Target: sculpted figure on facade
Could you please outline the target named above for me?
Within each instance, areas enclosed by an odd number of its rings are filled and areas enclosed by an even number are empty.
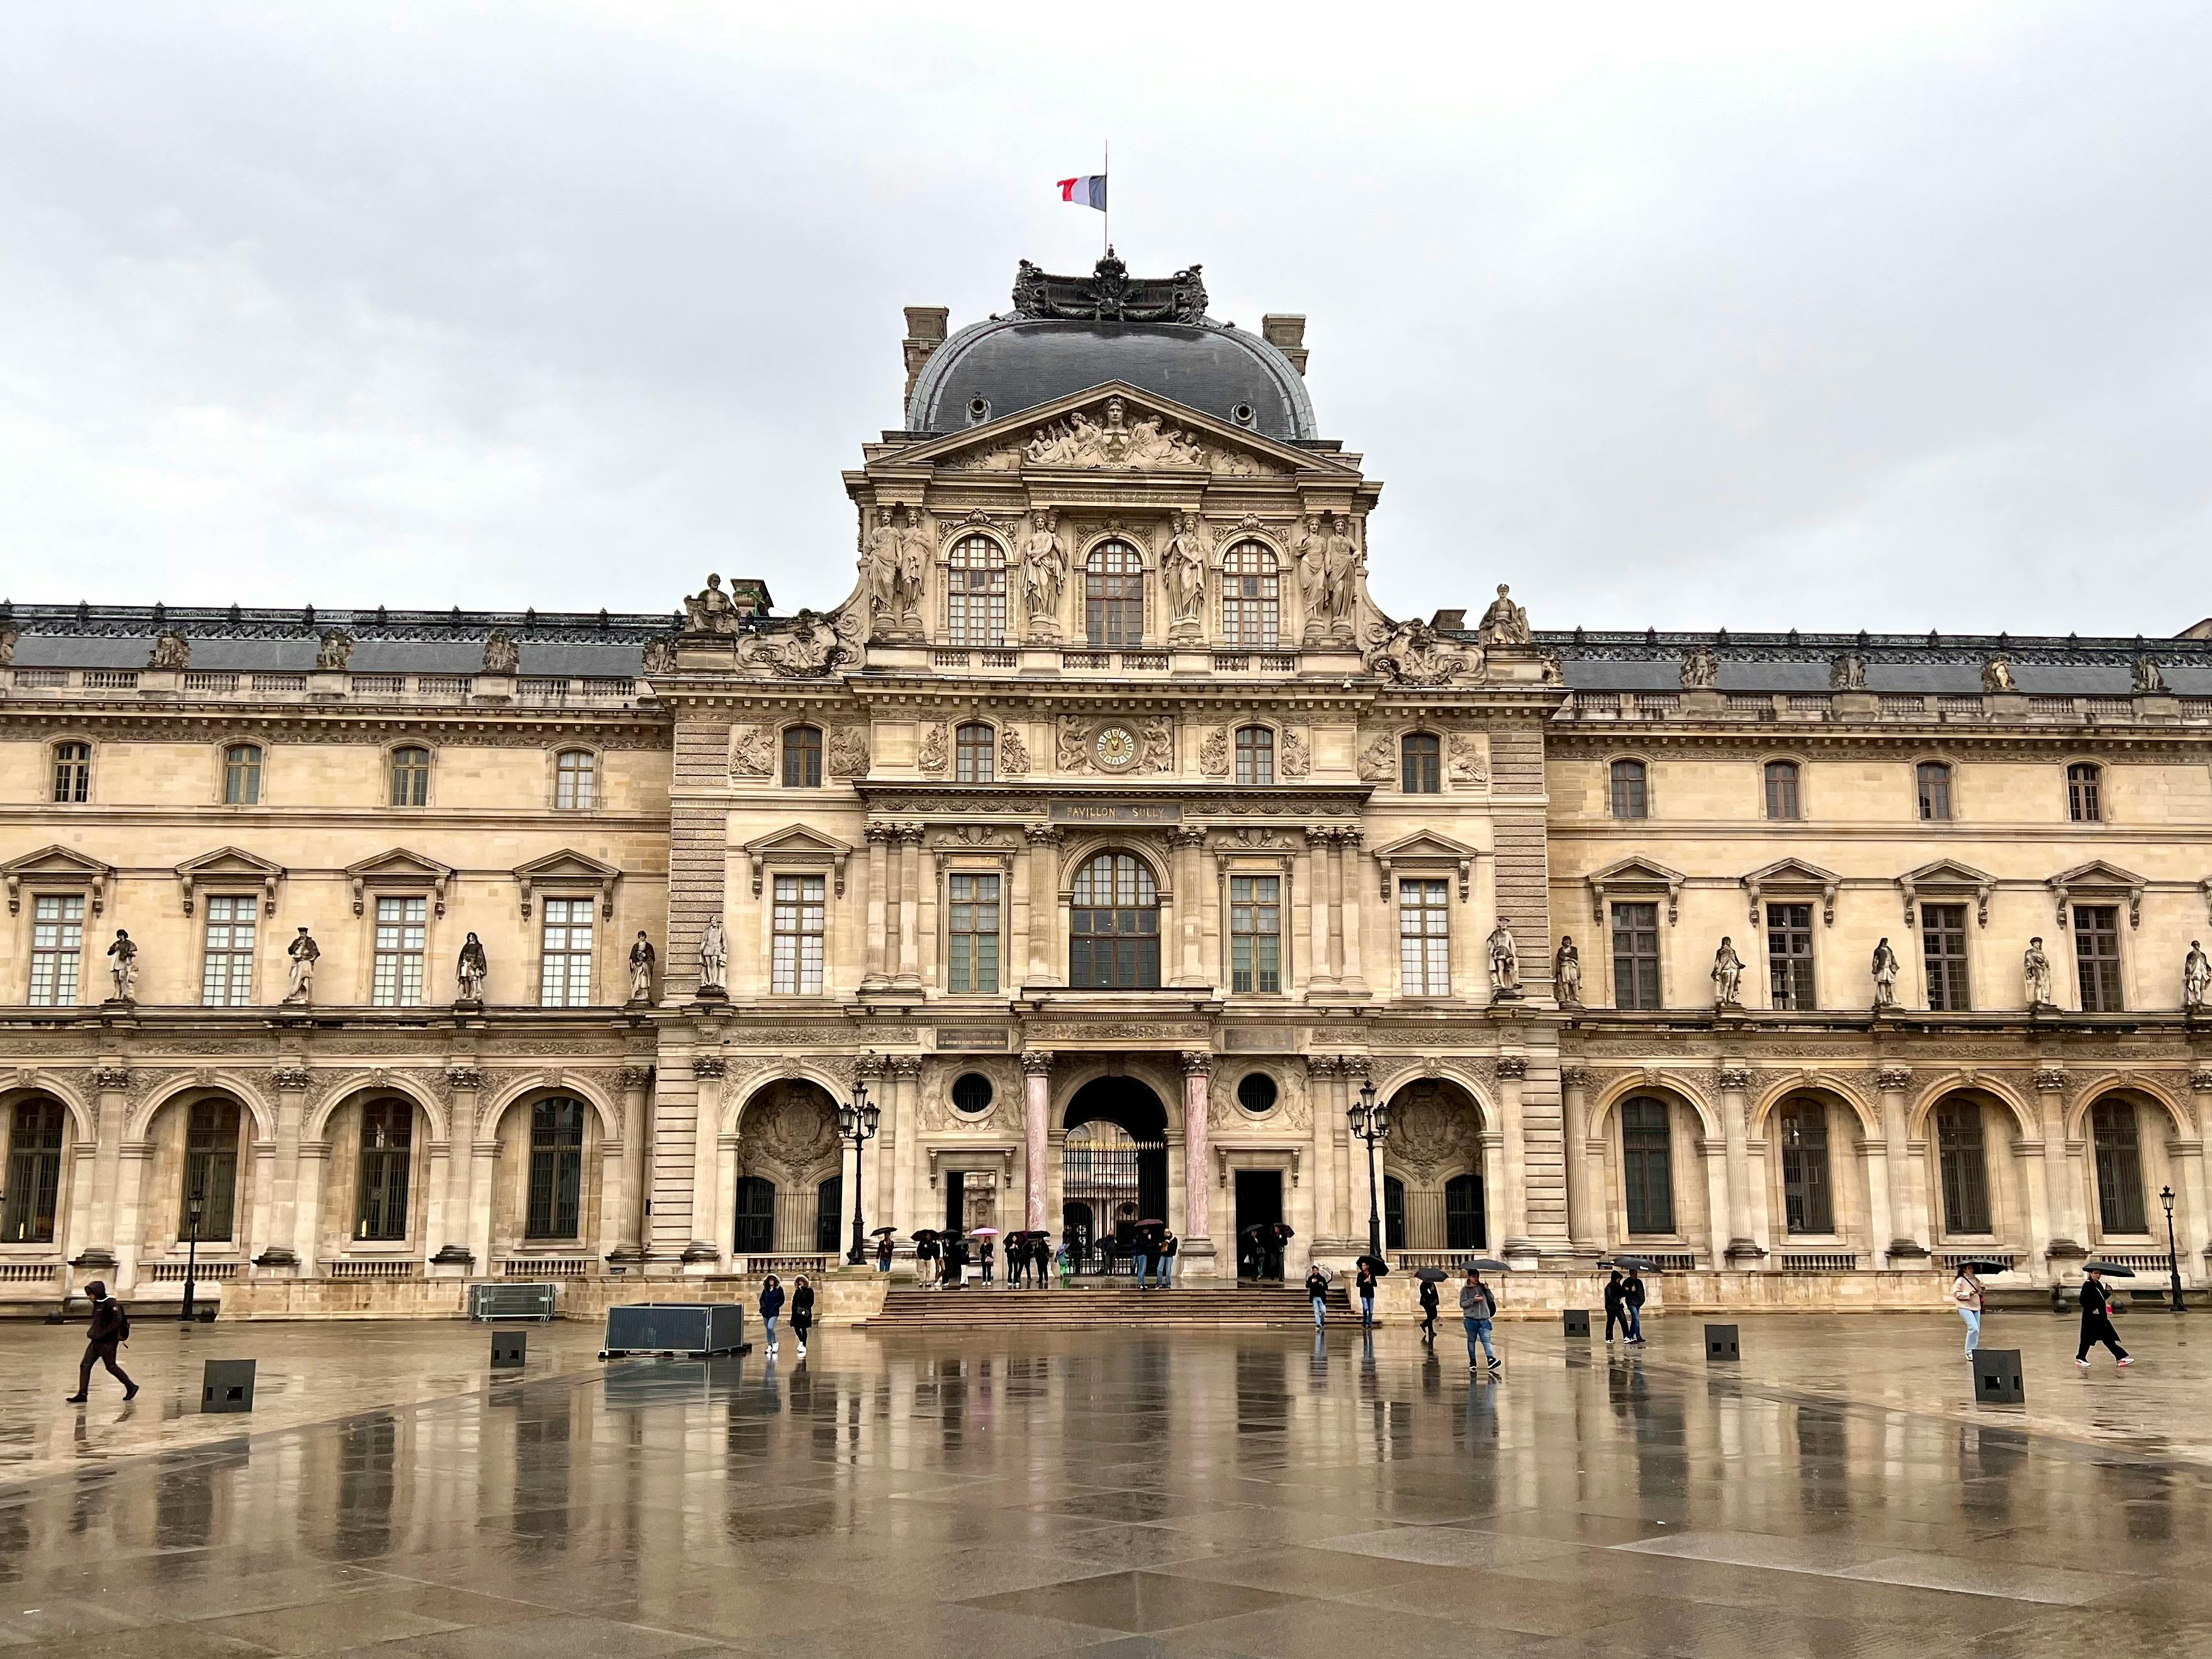
[[[459,1000],[463,1003],[480,1004],[483,1000],[483,992],[488,975],[488,959],[485,949],[477,933],[471,931],[460,949],[456,966]]]
[[[722,588],[720,574],[710,572],[705,588],[696,594],[686,596],[684,602],[687,631],[697,635],[734,635],[738,630],[738,617],[731,595]]]
[[[826,749],[826,758],[830,770],[835,775],[848,777],[865,777],[870,765],[870,753],[866,729],[856,726],[840,727],[830,734]]]
[[[1048,641],[1057,636],[1059,608],[1069,568],[1066,550],[1057,532],[1055,510],[1034,511],[1017,547],[1021,570],[1028,638]]]
[[[1130,421],[1124,399],[1113,396],[1104,404],[1103,422],[1081,410],[1034,430],[1023,453],[1029,463],[1037,466],[1090,469],[1109,468],[1137,470],[1205,469],[1209,464],[1208,452],[1193,436],[1156,415],[1145,413]]]
[[[1361,752],[1356,763],[1357,774],[1362,781],[1374,783],[1386,782],[1397,772],[1397,760],[1394,742],[1389,734],[1376,736]]]
[[[2212,960],[2209,960],[2199,941],[2192,940],[2185,961],[2183,983],[2183,1008],[2191,1012],[2203,1012],[2209,991],[2212,991]]]
[[[2032,1009],[2055,1006],[2053,966],[2044,949],[2041,936],[2031,938],[2023,958],[2023,972],[2027,1003]]]
[[[1741,988],[1745,964],[1733,945],[1731,936],[1723,936],[1716,954],[1711,974],[1715,988],[1716,1006],[1730,1007],[1740,1006]]]
[[[130,938],[126,930],[118,928],[106,953],[113,987],[113,1000],[127,1003],[135,1000],[135,984],[137,973],[138,946]]]
[[[674,641],[665,636],[647,640],[641,648],[640,671],[646,676],[666,675],[674,672],[676,665],[676,647]]]
[[[1871,971],[1875,992],[1873,1006],[1877,1012],[1897,1007],[1896,987],[1900,969],[1898,957],[1886,936],[1878,941],[1871,959]]]
[[[1501,1000],[1518,998],[1521,994],[1516,945],[1508,923],[1501,917],[1488,937],[1486,946],[1493,997]]]
[[[833,618],[802,607],[785,629],[749,635],[738,650],[737,659],[741,666],[763,668],[784,678],[823,678],[860,654],[856,643],[843,637]]]
[[[897,531],[894,596],[900,623],[908,628],[920,624],[926,576],[932,554],[931,538],[919,508],[909,506]]]
[[[1165,774],[1175,770],[1175,758],[1172,721],[1165,717],[1154,717],[1145,720],[1140,733],[1142,767],[1146,771]]]
[[[1830,686],[1833,691],[1859,691],[1866,689],[1866,659],[1856,652],[1847,652],[1834,657],[1830,662]]]
[[[1682,660],[1680,673],[1680,687],[1685,690],[1703,690],[1715,689],[1717,685],[1719,667],[1717,657],[1711,648],[1701,645],[1692,649]]]
[[[709,915],[702,933],[699,951],[699,992],[702,994],[720,994],[725,991],[728,951],[722,919],[718,915]]]
[[[325,631],[320,638],[315,666],[319,672],[344,671],[349,667],[355,642],[352,635],[342,629]]]
[[[998,771],[1007,778],[1026,777],[1030,770],[1030,762],[1026,743],[1018,727],[1010,724],[1000,729],[998,747]]]
[[[1577,949],[1571,935],[1563,934],[1554,958],[1554,979],[1557,1000],[1563,1007],[1579,1007],[1582,1001],[1582,967]]]
[[[1230,762],[1228,733],[1226,726],[1216,726],[1207,731],[1200,744],[1199,756],[1200,769],[1202,775],[1212,777],[1223,777],[1228,775]]]
[[[1303,779],[1310,774],[1310,757],[1305,737],[1297,730],[1285,729],[1282,733],[1279,751],[1279,767],[1282,775],[1287,779]]]
[[[0,668],[11,667],[14,663],[14,653],[20,637],[20,630],[11,624],[0,624]]]
[[[645,930],[640,930],[628,955],[628,965],[629,975],[629,1002],[642,1003],[651,1001],[652,982],[658,956]]]
[[[1501,583],[1497,586],[1497,596],[1480,620],[1477,635],[1484,647],[1528,645],[1533,637],[1525,608],[1510,599],[1510,586]]]
[[[1162,566],[1175,625],[1195,630],[1201,624],[1204,609],[1207,562],[1211,550],[1210,541],[1196,515],[1177,512],[1174,516],[1174,530],[1163,555]]]
[[[732,777],[767,777],[772,775],[775,758],[775,742],[767,730],[757,726],[736,728],[732,734],[730,768]]]
[[[1328,520],[1317,537],[1309,538],[1316,544],[1314,552],[1318,565],[1319,615],[1331,634],[1349,632],[1364,560],[1352,533],[1350,520],[1340,514]]]
[[[925,773],[939,774],[946,770],[950,763],[951,735],[949,723],[939,721],[930,726],[925,734],[917,756],[917,766]]]
[[[2001,653],[1987,659],[1982,669],[1982,687],[1984,693],[2009,693],[2018,691],[2018,687],[2008,658]]]
[[[182,630],[168,629],[157,635],[149,655],[147,668],[158,671],[182,671],[190,665],[191,647],[188,636]]]
[[[2136,695],[2152,695],[2164,692],[2166,689],[2162,672],[2157,662],[2148,655],[2138,655],[2131,665],[2132,689]]]
[[[487,635],[483,650],[483,671],[489,675],[513,675],[518,672],[520,659],[519,646],[508,635],[495,629]]]
[[[1480,647],[1468,647],[1438,632],[1418,618],[1395,624],[1379,621],[1370,630],[1370,650],[1367,660],[1370,670],[1385,679],[1407,685],[1441,685],[1462,679],[1480,678],[1484,667],[1484,654]]]
[[[321,953],[307,925],[301,925],[286,951],[289,965],[289,982],[284,1001],[288,1003],[305,1003],[311,1000],[316,964]]]

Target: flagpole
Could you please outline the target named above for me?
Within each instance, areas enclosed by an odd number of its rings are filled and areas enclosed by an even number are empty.
[[[1102,210],[1103,220],[1103,238],[1104,245],[1103,252],[1109,256],[1111,252],[1110,228],[1110,209],[1111,193],[1110,173],[1110,138],[1103,142],[1102,165],[1102,179],[1105,185],[1105,205]]]

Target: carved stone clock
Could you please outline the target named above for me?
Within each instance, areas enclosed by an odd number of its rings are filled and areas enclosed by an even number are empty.
[[[1140,748],[1137,737],[1126,725],[1109,723],[1102,726],[1093,736],[1091,746],[1093,761],[1103,771],[1113,773],[1126,772],[1133,767],[1139,758]]]

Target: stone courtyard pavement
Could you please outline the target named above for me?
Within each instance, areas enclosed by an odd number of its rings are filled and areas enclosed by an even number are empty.
[[[1470,1382],[1455,1326],[1430,1356],[1410,1330],[1273,1333],[880,1336],[830,1330],[802,1365],[787,1334],[780,1359],[599,1364],[588,1328],[532,1328],[532,1364],[521,1382],[490,1381],[485,1331],[460,1325],[141,1327],[125,1358],[147,1388],[130,1407],[103,1375],[87,1408],[64,1406],[82,1331],[0,1327],[0,1655],[143,1659],[349,1651],[541,1659],[731,1650],[785,1655],[1262,1654],[1844,1656],[2212,1654],[2212,1323],[2141,1312],[2122,1322],[2138,1366],[2075,1372],[2071,1322],[2027,1314],[1992,1318],[1988,1342],[2028,1353],[2028,1407],[1974,1407],[1954,1318],[1747,1318],[1740,1364],[1707,1366],[1696,1320],[1658,1321],[1634,1358],[1534,1323],[1503,1326],[1504,1378]],[[258,1356],[264,1393],[253,1418],[201,1418],[191,1407],[203,1358]]]

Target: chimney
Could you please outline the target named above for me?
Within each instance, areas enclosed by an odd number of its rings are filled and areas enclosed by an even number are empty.
[[[949,307],[908,307],[903,308],[908,335],[902,343],[902,354],[906,374],[904,396],[909,399],[925,362],[947,337]]]
[[[1262,334],[1267,342],[1279,349],[1302,377],[1305,373],[1309,354],[1304,343],[1306,319],[1304,314],[1269,313],[1262,317]]]

